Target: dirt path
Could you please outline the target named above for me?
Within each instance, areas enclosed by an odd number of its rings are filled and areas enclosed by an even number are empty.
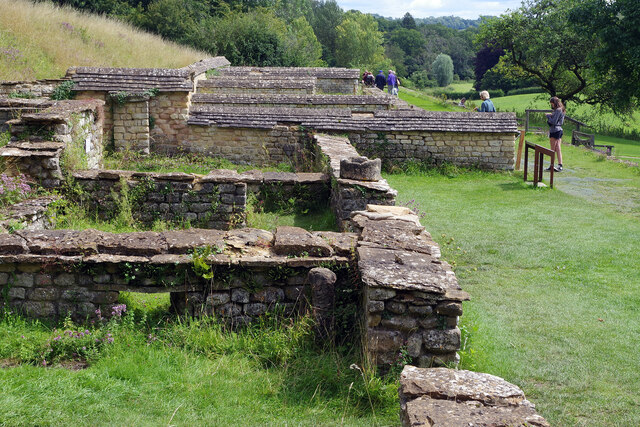
[[[589,170],[582,168],[573,168],[565,167],[562,172],[554,174],[554,187],[563,192],[593,202],[610,207],[617,211],[628,213],[640,217],[640,192],[634,179],[630,178],[626,179],[614,178],[598,178],[589,176]],[[544,176],[544,181],[548,183],[548,172]],[[529,165],[532,171],[533,164]]]

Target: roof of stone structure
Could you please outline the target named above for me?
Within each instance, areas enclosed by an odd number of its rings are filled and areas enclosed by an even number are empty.
[[[222,75],[262,75],[283,76],[307,76],[321,78],[344,79],[359,79],[360,73],[358,69],[338,68],[310,67],[230,67],[221,71]]]
[[[516,113],[478,113],[456,112],[430,112],[416,109],[400,110],[383,110],[370,114],[353,114],[347,109],[277,108],[279,107],[227,107],[204,104],[197,104],[191,107],[188,123],[195,125],[207,125],[223,127],[256,128],[270,128],[279,123],[297,124],[318,130],[333,131],[407,131],[508,133],[517,131]]]
[[[182,91],[187,92],[193,90],[193,83],[190,78],[191,74],[190,70],[186,69],[121,68],[78,67],[72,77],[75,84],[74,91],[104,91],[109,92],[116,91],[139,92],[151,89],[156,89],[160,91]]]
[[[20,118],[21,121],[26,123],[31,122],[40,122],[65,123],[70,117],[74,113],[91,110],[95,111],[105,104],[103,100],[89,99],[87,100],[66,100],[54,102],[42,110],[35,112],[23,113]]]
[[[207,58],[182,68],[187,69],[195,75],[199,75],[211,69],[219,68],[229,66],[230,62],[223,56],[219,56],[215,57]]]
[[[146,90],[153,89],[166,92],[171,91],[184,92],[193,91],[193,76],[201,74],[212,68],[224,67],[229,65],[229,61],[222,57],[212,57],[179,69],[143,68],[118,68],[82,67],[72,68],[68,72],[75,84],[74,90],[80,91],[131,92],[142,92]]]
[[[253,95],[235,94],[195,94],[191,100],[193,104],[286,104],[309,105],[389,105],[393,104],[394,98],[368,95],[282,95],[257,94]]]
[[[229,87],[252,88],[260,89],[267,88],[311,89],[315,87],[317,78],[308,76],[296,77],[275,77],[270,75],[266,76],[259,75],[257,76],[246,76],[222,75],[220,76],[212,76],[198,82],[198,87],[209,88],[224,88]]]

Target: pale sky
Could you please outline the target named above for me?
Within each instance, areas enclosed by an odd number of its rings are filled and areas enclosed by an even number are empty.
[[[452,15],[467,19],[475,19],[482,15],[492,15],[497,16],[503,13],[508,9],[514,10],[521,6],[521,0],[476,1],[472,0],[398,0],[384,1],[362,0],[336,0],[340,7],[345,11],[353,9],[366,13],[377,14],[386,17],[401,18],[407,11],[415,18],[446,16]]]

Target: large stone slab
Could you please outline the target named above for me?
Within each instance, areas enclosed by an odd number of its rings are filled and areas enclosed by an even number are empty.
[[[320,231],[318,232],[312,232],[313,235],[321,238],[327,242],[333,249],[337,255],[344,256],[351,256],[358,242],[358,233],[342,233],[326,231]]]
[[[188,229],[190,230],[172,231],[167,231],[162,233],[167,243],[169,253],[174,254],[185,254],[193,250],[194,248],[206,246],[215,247],[221,250],[226,246],[224,239],[226,235],[226,231],[206,229]]]
[[[107,234],[99,231],[90,229],[81,231],[71,230],[51,230],[29,231],[19,231],[18,234],[28,242],[30,252],[34,254],[80,255],[87,255],[96,254],[98,250],[97,244],[101,237]]]
[[[162,233],[152,232],[148,232],[138,232],[118,234],[112,234],[104,233],[99,240],[98,245],[99,253],[126,255],[146,256],[159,254],[167,252],[167,244]]]
[[[358,264],[361,272],[362,280],[367,286],[406,290],[414,290],[444,295],[448,289],[460,290],[456,277],[448,264],[428,254],[409,251],[359,246],[357,250],[359,260]]]
[[[531,426],[546,427],[551,426],[544,418],[537,414],[535,408],[528,406],[505,407],[485,406],[475,401],[463,402],[448,401],[428,398],[419,398],[406,403],[406,409],[403,413],[403,425],[414,427],[470,427],[527,427]]]
[[[420,230],[420,228],[409,222],[392,219],[386,220],[369,220],[365,222],[363,230],[361,234],[361,245],[383,248],[392,248],[423,253],[439,258],[441,254],[439,247],[431,238],[430,234]]]
[[[28,248],[26,243],[24,239],[19,236],[14,234],[0,233],[0,254],[22,254],[28,252]]]
[[[274,253],[281,255],[300,256],[327,257],[332,255],[333,251],[330,245],[321,238],[312,234],[308,231],[298,227],[281,226],[276,229],[274,247]]]
[[[401,373],[399,393],[402,411],[403,426],[444,426],[448,427],[487,426],[549,426],[545,419],[537,414],[534,406],[528,401],[520,388],[498,377],[489,374],[443,368],[418,368],[407,364]]]

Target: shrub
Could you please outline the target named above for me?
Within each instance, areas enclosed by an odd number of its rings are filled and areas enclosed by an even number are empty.
[[[539,87],[528,87],[524,88],[520,88],[509,90],[507,94],[510,96],[512,95],[525,94],[544,93],[544,91]]]
[[[75,96],[75,92],[73,90],[74,82],[71,80],[67,80],[58,85],[54,90],[51,95],[51,99],[56,100],[64,100],[71,99]]]

